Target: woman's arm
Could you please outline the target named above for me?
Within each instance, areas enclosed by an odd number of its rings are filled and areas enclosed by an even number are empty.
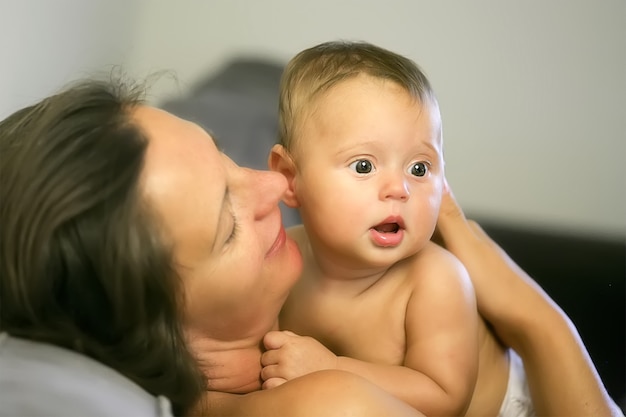
[[[623,415],[608,394],[573,323],[559,307],[475,222],[467,220],[449,188],[443,198],[438,224],[438,236],[445,246],[464,263],[474,284],[479,311],[493,326],[495,331],[504,343],[516,350],[523,360],[535,409],[538,415],[596,416]]]
[[[333,417],[347,417],[351,416],[368,417],[393,416],[404,417],[423,417],[423,415],[408,405],[387,393],[377,386],[358,376],[344,371],[329,370],[316,372],[295,379],[269,390],[258,391],[244,395],[208,392],[200,403],[189,415],[212,415],[241,417],[248,416]]]

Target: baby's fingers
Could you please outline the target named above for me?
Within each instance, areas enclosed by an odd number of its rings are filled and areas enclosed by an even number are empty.
[[[280,358],[281,354],[279,350],[268,350],[261,355],[261,362],[262,366],[267,367],[265,366],[273,365],[279,363]]]
[[[460,206],[456,200],[448,184],[446,184],[442,198],[437,225],[437,233],[447,246],[451,244],[456,244],[460,240],[465,240],[474,234]]]
[[[274,388],[287,382],[287,380],[283,378],[273,378],[266,380],[262,385],[262,389],[269,389]]]
[[[279,378],[284,379],[284,374],[283,376],[280,372],[279,365],[277,364],[271,364],[273,365],[268,365],[263,367],[261,371],[261,379],[264,381],[268,381],[275,378]]]
[[[284,345],[288,340],[297,335],[290,331],[270,331],[264,336],[263,341],[265,348],[269,350],[272,349],[278,349]]]

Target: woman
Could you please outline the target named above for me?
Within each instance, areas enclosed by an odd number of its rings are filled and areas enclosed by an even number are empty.
[[[254,415],[420,415],[412,409],[356,375],[338,372],[318,372],[265,391],[259,391],[261,340],[266,332],[277,328],[278,311],[301,269],[299,252],[282,230],[278,202],[287,185],[279,174],[242,169],[219,152],[210,136],[195,125],[143,104],[138,93],[126,92],[118,84],[85,81],[7,118],[0,125],[0,327],[0,412],[9,415],[121,415],[132,410],[134,415],[167,415],[167,397],[176,414]],[[493,244],[472,245],[478,241],[449,200],[439,222],[446,245],[467,264],[471,274],[475,274],[479,306],[506,342],[518,347],[525,360],[537,403],[556,414],[567,414],[561,400],[567,398],[581,410],[609,411],[610,403],[582,346],[568,326],[559,326],[562,342],[551,347],[566,351],[588,377],[582,382],[571,381],[561,392],[533,348],[526,352],[522,348],[547,329],[538,321],[529,326],[515,320],[494,320],[511,305],[500,305],[498,297],[514,297],[507,286],[498,287],[496,278],[506,270],[508,280],[525,289],[532,304],[554,312],[555,324],[564,319],[544,295],[528,284]],[[583,402],[568,394],[589,388]],[[528,307],[524,300],[511,300],[520,310]],[[61,376],[72,381],[71,385],[52,382]],[[560,365],[549,364],[556,373]]]
[[[242,393],[259,389],[260,340],[267,331],[277,328],[277,314],[288,291],[300,272],[300,256],[293,242],[285,238],[277,204],[286,182],[279,174],[241,169],[220,153],[209,135],[195,125],[142,104],[140,90],[126,91],[123,85],[86,81],[18,112],[0,123],[0,332],[0,415],[145,415],[168,414],[166,397],[171,401],[175,414],[188,413],[195,404],[199,412],[218,411],[214,402],[200,402],[206,389]],[[331,414],[347,411],[362,415],[379,415],[386,410],[398,415],[417,415],[409,407],[365,381],[348,374],[324,373],[271,393],[255,396],[254,414],[265,404],[279,414]],[[237,411],[245,413],[245,400]]]

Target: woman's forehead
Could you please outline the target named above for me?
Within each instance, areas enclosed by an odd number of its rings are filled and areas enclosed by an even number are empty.
[[[146,165],[168,166],[169,165],[186,167],[186,170],[214,167],[214,160],[219,158],[219,152],[212,137],[204,130],[196,124],[180,118],[162,110],[150,107],[138,107],[135,112],[133,118],[145,133],[148,139],[148,146],[146,160]],[[207,166],[208,162],[212,165]]]
[[[138,124],[147,135],[150,142],[156,142],[160,144],[174,141],[177,142],[183,140],[190,142],[208,142],[215,146],[215,142],[209,133],[198,125],[190,121],[178,117],[166,111],[156,108],[148,106],[139,106],[134,111],[131,118]]]
[[[210,135],[194,123],[179,118],[161,110],[149,107],[140,107],[135,111],[134,118],[149,139],[141,180],[144,193],[166,217],[169,212],[175,217],[182,214],[187,204],[199,206],[210,212],[213,208],[210,203],[216,201],[223,194],[226,183],[226,168],[220,153]]]

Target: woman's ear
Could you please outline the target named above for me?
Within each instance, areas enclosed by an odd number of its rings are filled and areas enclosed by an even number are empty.
[[[282,199],[287,206],[293,208],[299,208],[299,203],[296,195],[295,188],[296,188],[295,184],[296,170],[294,162],[290,154],[282,145],[276,144],[272,148],[268,158],[269,169],[282,174],[287,178],[288,184],[288,188]]]

